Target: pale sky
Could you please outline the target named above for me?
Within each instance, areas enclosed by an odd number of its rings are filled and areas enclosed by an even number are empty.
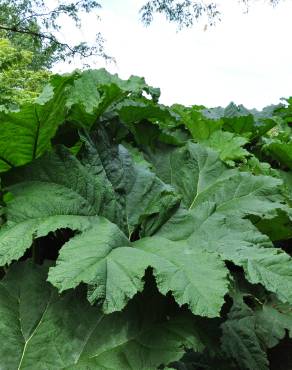
[[[116,59],[117,65],[108,65],[97,59],[94,68],[105,67],[111,72],[118,73],[121,78],[127,78],[132,74],[145,77],[147,83],[161,89],[161,103],[167,104],[180,103],[185,105],[202,104],[209,107],[221,105],[225,106],[232,101],[250,108],[261,108],[267,105],[278,103],[281,97],[288,97],[292,95],[292,49],[291,45],[292,27],[292,0],[283,0],[275,9],[259,0],[250,10],[248,14],[244,14],[241,8],[236,5],[236,0],[222,0],[223,20],[217,26],[204,29],[205,23],[201,22],[192,28],[177,32],[176,27],[158,16],[150,27],[146,28],[139,21],[138,9],[146,1],[138,0],[109,0],[102,2],[104,8],[100,13],[101,21],[97,21],[93,15],[83,17],[83,28],[79,31],[73,29],[68,22],[63,30],[63,36],[66,43],[72,40],[92,42],[96,32],[101,31],[106,40],[106,51]],[[77,61],[70,65],[64,64],[55,67],[55,72],[65,72],[80,66]]]

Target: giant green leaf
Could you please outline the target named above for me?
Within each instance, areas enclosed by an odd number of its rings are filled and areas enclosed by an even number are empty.
[[[157,305],[157,314],[152,315],[148,312],[141,310],[139,301],[132,304],[124,312],[106,316],[101,315],[97,308],[90,307],[81,290],[75,291],[60,295],[45,281],[47,273],[47,264],[40,266],[33,265],[29,262],[24,262],[13,265],[4,279],[0,283],[0,338],[1,342],[0,353],[0,367],[5,370],[16,369],[22,370],[37,369],[43,370],[76,369],[99,369],[124,370],[139,369],[143,370],[154,369],[159,366],[181,358],[186,349],[203,350],[200,331],[196,327],[196,320],[189,315],[183,313],[167,318],[158,314],[160,310]]]
[[[125,99],[125,98],[141,96],[143,92],[149,93],[152,99],[157,100],[160,94],[160,90],[151,87],[146,84],[144,79],[132,75],[128,80],[122,80],[116,75],[112,75],[104,69],[100,69],[98,70],[88,70],[80,74],[79,72],[75,72],[73,85],[69,92],[66,101],[66,105],[69,110],[69,114],[68,119],[79,123],[80,125],[89,127],[103,114],[108,110],[114,110],[116,105]]]
[[[290,339],[292,336],[292,314],[291,305],[283,304],[274,299],[270,299],[269,302],[265,302],[260,309],[257,310],[255,314],[256,318],[257,330],[259,335],[268,348],[274,347],[276,345],[284,338],[286,334],[286,330],[288,330]]]
[[[242,160],[250,154],[246,150],[242,148],[248,141],[245,137],[238,136],[238,132],[232,132],[222,131],[223,121],[221,115],[211,114],[208,112],[204,112],[203,107],[198,106],[194,106],[190,108],[187,108],[180,105],[173,105],[172,108],[182,119],[183,123],[190,132],[193,139],[197,142],[201,143],[214,149],[220,154],[220,159],[227,163],[227,164],[234,165],[234,161]]]
[[[281,199],[277,186],[281,184],[281,180],[266,176],[254,176],[234,170],[230,170],[220,161],[219,156],[215,151],[198,144],[188,143],[185,147],[178,149],[171,154],[168,171],[171,173],[170,180],[180,194],[182,194],[184,203],[187,208],[191,209],[200,204],[207,201],[211,201],[216,203],[217,211],[226,214],[236,214],[241,217],[245,215],[252,214],[262,215],[271,211],[277,208],[282,209]]]
[[[81,154],[81,159],[83,164],[99,177],[103,179],[104,186],[107,190],[120,206],[122,210],[120,217],[124,222],[126,233],[131,237],[137,225],[141,223],[141,233],[149,235],[156,231],[170,216],[174,207],[178,204],[179,198],[175,193],[172,187],[164,183],[152,172],[142,164],[135,163],[130,154],[123,146],[117,145],[111,140],[104,130],[98,129],[95,135],[90,138],[83,137],[84,145],[84,150]]]
[[[226,108],[216,107],[218,108],[204,109],[201,110],[202,114],[208,119],[219,120],[223,122],[222,126],[225,131],[238,134],[238,135],[252,139],[258,138],[264,134],[277,124],[277,121],[274,116],[276,110],[280,105],[276,106],[274,105],[266,107],[261,111],[257,111],[256,109],[249,110],[242,105],[237,105],[231,102]]]
[[[212,317],[219,316],[221,308],[224,302],[224,296],[228,291],[227,269],[225,268],[224,264],[216,254],[209,253],[199,249],[192,249],[189,244],[183,241],[173,242],[163,238],[152,237],[150,238],[144,238],[135,243],[135,247],[146,252],[145,259],[153,260],[151,266],[154,270],[153,273],[156,278],[157,285],[161,293],[167,294],[170,290],[176,301],[181,305],[187,304],[190,310],[196,315]],[[213,285],[209,284],[212,279]]]
[[[76,366],[68,367],[65,369],[80,370],[86,369],[93,370],[99,369],[102,370],[130,370],[134,369],[145,370],[156,369],[160,365],[165,365],[182,357],[186,349],[192,349],[196,351],[202,351],[204,346],[201,340],[201,330],[197,329],[195,320],[188,315],[180,315],[164,322],[145,320],[140,320],[135,319],[138,312],[135,306],[131,310],[127,310],[124,314],[114,314],[106,317],[97,327],[92,334]]]
[[[275,211],[283,207],[278,187],[280,183],[278,179],[265,176],[256,176],[228,169],[216,159],[216,155],[213,151],[195,144],[189,144],[187,148],[179,149],[173,157],[172,168],[172,183],[183,196],[185,205],[189,209],[182,209],[159,230],[158,234],[171,240],[187,240],[191,248],[201,248],[210,252],[219,253],[224,260],[228,260],[244,268],[247,278],[253,283],[261,283],[269,290],[275,292],[281,300],[292,302],[292,262],[290,256],[279,249],[275,249],[267,236],[260,233],[245,216],[252,215],[272,217]],[[183,168],[182,162],[187,163]]]
[[[248,142],[244,137],[237,136],[233,133],[222,131],[216,131],[209,135],[211,136],[207,139],[200,142],[218,151],[221,160],[230,165],[234,165],[235,163],[234,161],[244,160],[244,158],[250,155],[248,151],[242,147]]]
[[[223,335],[222,336],[222,348],[228,356],[234,359],[238,365],[240,369],[259,370],[269,370],[269,365],[268,360],[262,344],[256,334],[256,320],[252,310],[242,301],[240,299],[236,299],[228,315],[228,319],[222,326]]]
[[[124,148],[120,147],[118,151],[119,156],[115,158],[110,154],[105,163],[97,155],[97,149],[93,152],[83,153],[83,164],[63,148],[59,148],[55,153],[51,153],[27,166],[10,173],[5,178],[7,184],[14,183],[9,188],[13,195],[7,206],[7,222],[0,232],[0,260],[3,265],[20,258],[33,243],[34,239],[45,236],[50,232],[60,229],[68,228],[81,234],[76,236],[63,248],[60,256],[61,266],[51,277],[51,281],[61,290],[73,288],[83,281],[90,286],[89,300],[102,302],[104,311],[110,312],[122,309],[130,298],[143,288],[143,278],[146,268],[152,264],[152,259],[144,260],[139,250],[117,247],[128,247],[130,238],[135,226],[146,222],[149,216],[149,228],[159,225],[164,222],[168,212],[177,202],[177,198],[170,187],[165,185],[152,173],[142,165],[133,165],[131,158]],[[105,219],[101,219],[96,215],[103,215],[123,229],[125,220],[127,226],[124,230],[128,237],[116,225]],[[116,282],[123,283],[123,290]]]
[[[197,141],[206,140],[216,131],[221,129],[223,122],[222,120],[218,119],[209,118],[201,112],[204,107],[198,106],[186,107],[176,104],[171,107],[173,111],[181,117],[182,122],[186,127],[192,135],[193,139]]]
[[[278,161],[282,166],[287,167],[291,170],[292,168],[292,141],[286,143],[276,139],[272,140],[270,140],[270,142],[264,145],[263,148],[264,152],[268,153],[274,159]]]
[[[236,288],[232,293],[233,305],[228,315],[228,319],[222,325],[223,332],[222,341],[222,346],[226,353],[236,361],[240,368],[247,369],[267,368],[267,358],[266,353],[267,349],[275,346],[286,336],[287,329],[291,338],[292,320],[291,305],[284,304],[278,301],[274,295],[264,295],[255,287],[249,286],[242,287],[243,290]],[[240,279],[240,285],[246,284]]]
[[[76,72],[62,76],[58,75],[53,76],[41,95],[34,104],[28,104],[24,106],[17,112],[1,113],[0,118],[1,122],[0,133],[0,173],[13,167],[23,165],[40,156],[51,147],[51,141],[60,125],[66,120],[80,126],[90,127],[109,107],[131,96],[141,97],[143,92],[149,93],[152,99],[157,100],[160,94],[159,90],[147,85],[144,79],[132,75],[129,80],[122,80],[116,75],[112,75],[103,69],[98,70],[89,70],[82,73]]]
[[[291,285],[292,287],[292,261],[290,256],[279,249],[273,248],[271,243],[267,236],[260,233],[252,224],[249,220],[241,219],[231,216],[226,216],[216,211],[216,204],[206,202],[190,211],[181,211],[162,227],[158,234],[171,240],[186,240],[192,248],[201,248],[211,252],[218,253],[222,259],[231,261],[237,265],[243,266],[247,279],[253,283],[261,283],[269,290],[275,292],[281,300],[292,302]]]
[[[67,365],[74,364],[79,358],[91,332],[101,319],[100,313],[86,302],[80,293],[74,292],[61,296],[45,282],[47,266],[34,266],[29,262],[14,265],[0,285],[0,310],[1,314],[0,325],[0,336],[1,340],[0,355],[0,368],[5,369],[60,369]]]
[[[127,99],[123,101],[115,108],[119,115],[122,121],[128,125],[137,124],[143,120],[148,120],[156,124],[162,128],[166,128],[168,126],[175,126],[175,124],[177,117],[174,113],[165,106],[156,103],[144,97],[135,100]]]
[[[104,219],[97,217],[93,227],[72,239],[63,246],[57,261],[57,266],[50,269],[49,281],[57,287],[61,291],[72,288],[74,288],[82,282],[89,284],[91,288],[88,295],[91,302],[93,303],[97,301],[102,303],[104,312],[109,313],[123,309],[128,300],[134,296],[137,292],[142,290],[144,285],[142,281],[145,271],[150,263],[150,259],[145,259],[142,253],[130,247],[130,243],[123,233],[119,230],[117,226]]]
[[[103,303],[103,310],[108,313],[121,310],[130,298],[143,289],[144,284],[141,280],[148,266],[153,268],[158,288],[162,294],[172,293],[175,299],[180,305],[187,304],[192,312],[197,315],[212,317],[219,316],[220,310],[224,302],[224,296],[228,291],[227,271],[223,262],[216,255],[200,250],[194,251],[184,242],[172,242],[166,239],[153,237],[149,238],[143,238],[131,247],[125,238],[114,225],[105,220],[100,220],[92,229],[66,243],[61,250],[56,267],[51,268],[49,275],[49,281],[61,290],[73,288],[82,281],[92,286],[89,292],[89,298],[91,302],[99,301]],[[214,281],[213,286],[208,285],[211,277]]]
[[[26,249],[30,247],[34,238],[47,235],[51,231],[61,228],[70,228],[77,231],[82,231],[90,227],[92,216],[105,213],[112,220],[118,219],[118,209],[113,199],[110,199],[99,178],[94,176],[75,158],[64,149],[60,148],[56,153],[51,153],[27,166],[8,174],[6,182],[12,181],[14,185],[9,188],[14,195],[7,207],[7,222],[0,232],[0,255],[1,264],[5,264],[21,257]]]
[[[12,184],[8,188],[14,196],[7,206],[7,222],[0,232],[0,263],[3,265],[21,257],[26,249],[30,247],[34,238],[47,235],[51,231],[62,228],[70,228],[76,231],[84,231],[92,224],[92,216],[102,215],[118,225],[129,237],[138,225],[144,223],[144,230],[154,230],[170,216],[170,212],[178,200],[172,188],[161,181],[149,170],[141,165],[134,165],[129,154],[123,147],[118,147],[117,158],[109,157],[108,162],[104,164],[100,161],[95,148],[93,153],[88,153],[87,158],[83,157],[83,164],[63,148],[57,148],[56,152],[50,153],[29,165],[11,172],[5,177],[6,184]]]
[[[53,95],[38,103],[32,104],[28,104],[22,107],[20,111],[0,114],[0,173],[13,167],[25,164],[42,155],[45,151],[49,149],[51,145],[51,140],[55,134],[59,125],[64,122],[66,109],[65,106],[66,96],[65,91],[66,87],[72,83],[71,77],[64,77],[63,79],[53,91]]]
[[[39,101],[43,101],[45,97],[50,95],[51,88],[55,88],[64,82],[69,77],[74,80],[67,93],[66,106],[70,108],[74,106],[79,106],[83,113],[93,114],[96,108],[100,114],[103,113],[105,109],[116,99],[118,103],[121,96],[128,96],[131,94],[135,97],[141,97],[143,92],[147,93],[156,102],[160,95],[160,89],[151,87],[146,83],[144,78],[132,76],[127,80],[123,80],[116,74],[112,74],[102,68],[97,70],[75,71],[71,74],[59,75],[54,75],[51,80],[50,84],[39,99]],[[103,89],[108,87],[109,88],[113,87],[117,91],[119,91],[114,100],[110,102],[108,92]],[[102,110],[99,109],[103,106]]]

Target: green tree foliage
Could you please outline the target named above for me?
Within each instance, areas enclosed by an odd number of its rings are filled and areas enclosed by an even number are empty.
[[[61,42],[59,37],[55,35],[61,30],[62,17],[66,16],[72,19],[78,28],[80,25],[80,14],[85,11],[86,13],[100,9],[100,4],[93,0],[83,0],[70,2],[66,1],[58,1],[56,6],[52,8],[52,4],[43,0],[17,0],[12,2],[8,0],[0,0],[0,30],[3,36],[12,41],[13,45],[29,50],[33,52],[32,66],[37,70],[40,68],[50,68],[54,62],[67,59],[78,55],[84,58],[88,56],[97,55],[107,58],[103,46],[103,40],[99,32],[96,36],[96,45],[91,46],[83,42],[75,45],[71,45]]]
[[[145,25],[150,25],[152,22],[156,13],[164,15],[167,21],[178,25],[179,29],[193,26],[195,21],[199,20],[204,17],[211,26],[217,23],[223,15],[220,9],[220,4],[216,1],[207,1],[185,0],[182,1],[178,0],[150,0],[143,5],[140,11],[142,20]],[[240,0],[236,3],[243,3],[247,10],[252,3],[253,0]],[[275,6],[280,0],[268,0],[267,2]]]
[[[104,44],[104,40],[100,32],[96,34],[96,41],[94,45],[90,45],[86,42],[82,42],[78,44],[68,44],[61,41],[59,30],[65,31],[64,24],[64,19],[69,18],[75,22],[76,27],[80,27],[82,19],[82,13],[87,13],[94,12],[98,17],[98,11],[101,7],[101,3],[94,0],[57,1],[53,7],[50,1],[40,0],[0,0],[0,36],[7,38],[17,47],[34,52],[31,64],[35,70],[42,68],[49,68],[56,62],[62,60],[70,60],[75,56],[82,57],[86,65],[86,58],[94,55],[102,57],[106,59],[111,59],[105,51]],[[220,7],[216,1],[211,2],[207,1],[186,0],[182,1],[174,0],[149,0],[140,8],[140,14],[142,22],[146,25],[150,25],[156,13],[164,15],[169,22],[176,23],[180,28],[193,26],[194,22],[206,16],[208,24],[214,24],[221,18],[221,12]],[[245,0],[240,1],[247,6],[253,1]],[[268,2],[275,5],[279,0],[269,0]],[[234,0],[235,3],[239,1]]]
[[[44,85],[48,80],[50,73],[43,69],[36,71],[30,68],[33,58],[33,53],[27,50],[14,47],[7,39],[0,39],[0,109],[16,109],[20,105],[31,102],[39,95]]]

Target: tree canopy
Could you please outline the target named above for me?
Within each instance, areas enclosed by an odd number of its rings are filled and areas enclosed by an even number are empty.
[[[209,24],[212,25],[221,20],[222,13],[220,9],[220,5],[218,1],[204,1],[184,0],[180,1],[172,0],[148,0],[142,7],[140,11],[142,21],[146,25],[150,25],[152,22],[156,13],[164,15],[167,20],[172,23],[176,23],[180,29],[186,27],[190,27],[194,25],[194,22],[199,20],[205,15]],[[256,0],[237,0],[236,3],[243,3],[247,9],[252,2]],[[276,5],[280,0],[268,0],[266,1],[272,5]]]
[[[36,70],[40,68],[49,68],[56,62],[62,60],[69,60],[75,56],[81,56],[85,61],[87,57],[94,56],[100,56],[106,59],[110,59],[105,50],[104,44],[104,40],[101,33],[96,33],[96,41],[94,45],[90,45],[85,42],[71,45],[66,43],[61,40],[59,31],[62,29],[62,21],[65,15],[75,22],[76,27],[80,27],[82,22],[82,13],[95,13],[97,17],[102,4],[101,2],[94,0],[58,0],[54,1],[38,0],[0,0],[0,36],[7,38],[12,42],[14,46],[23,48],[33,52],[31,67]],[[220,7],[218,1],[190,0],[149,0],[144,3],[140,10],[140,18],[144,25],[149,26],[153,21],[155,14],[162,14],[170,22],[177,24],[179,29],[193,26],[195,22],[207,16],[207,21],[212,25],[219,21],[221,17]],[[239,0],[247,6],[256,0]],[[277,4],[281,0],[267,0],[267,2],[273,5]]]
[[[66,1],[58,1],[56,6],[52,7],[52,3],[42,0],[16,0],[12,2],[8,0],[0,0],[0,30],[3,36],[9,39],[15,46],[22,47],[33,52],[32,66],[36,69],[41,67],[50,68],[55,62],[79,55],[83,57],[98,55],[108,58],[104,51],[103,44],[103,39],[99,32],[96,36],[96,45],[89,45],[84,42],[74,45],[70,45],[61,41],[58,33],[62,27],[62,17],[67,16],[75,22],[76,27],[80,27],[81,23],[81,16],[82,12],[95,12],[100,8],[100,4],[93,0],[79,0],[70,2]]]
[[[10,41],[6,39],[0,39],[0,110],[13,109],[20,105],[30,102],[40,93],[50,74],[49,70],[41,69],[34,71],[31,67],[34,55],[31,51],[22,48],[18,49],[12,45]]]

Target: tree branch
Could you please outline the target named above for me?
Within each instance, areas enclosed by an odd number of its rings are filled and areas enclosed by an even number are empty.
[[[38,32],[25,28],[17,28],[17,26],[13,26],[7,27],[9,26],[0,25],[0,30],[22,34],[26,34],[43,40],[47,40],[53,43],[54,44],[59,46],[70,51],[71,52],[73,56],[77,54],[79,54],[83,57],[87,57],[95,55],[99,55],[97,54],[92,53],[94,52],[86,53],[71,47],[69,44],[58,41],[56,37],[51,34],[46,34],[42,32]]]

